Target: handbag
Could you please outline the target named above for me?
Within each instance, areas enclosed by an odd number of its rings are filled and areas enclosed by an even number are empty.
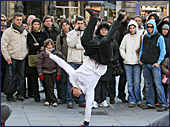
[[[140,35],[140,45],[139,49],[136,50],[136,54],[139,59],[140,48],[141,48],[142,39],[142,35]]]
[[[123,74],[124,71],[123,70],[121,66],[121,65],[118,60],[117,60],[115,64],[113,64],[112,69],[112,76],[117,76]]]
[[[39,56],[39,53],[38,50],[36,55],[28,55],[28,66],[31,67],[37,67],[37,60]],[[33,33],[30,33],[36,43],[37,43],[37,40],[35,38],[32,34]]]
[[[38,55],[28,55],[28,63],[29,67],[37,67],[37,62],[39,55],[39,53],[36,54]]]
[[[9,79],[9,67],[8,68],[8,70],[5,77],[4,86],[4,91],[6,95],[13,95],[17,90],[17,79],[16,74],[12,63],[11,67],[12,65],[12,79]],[[11,66],[9,65],[7,66]]]

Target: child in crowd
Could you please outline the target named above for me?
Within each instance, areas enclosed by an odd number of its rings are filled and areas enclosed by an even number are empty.
[[[50,105],[51,102],[52,104],[52,106],[56,107],[57,105],[57,99],[55,95],[54,94],[54,89],[55,77],[58,81],[60,79],[60,75],[61,69],[54,61],[49,58],[49,55],[46,54],[45,51],[42,51],[39,56],[37,62],[37,68],[39,76],[40,79],[43,80],[43,83],[45,91],[45,95],[46,97],[44,105],[46,106]],[[44,43],[44,48],[50,52],[60,57],[64,58],[62,54],[56,50],[55,51],[55,46],[53,40],[51,39],[47,39]],[[56,73],[57,71],[57,75],[56,77]]]
[[[164,85],[166,96],[165,96],[167,100],[168,106],[169,104],[169,57],[168,57],[162,62],[161,67],[162,71],[162,75],[163,79],[162,80],[162,84]]]

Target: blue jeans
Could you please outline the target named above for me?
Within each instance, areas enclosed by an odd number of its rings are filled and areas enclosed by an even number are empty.
[[[16,76],[17,76],[17,83],[18,91],[17,95],[25,96],[24,95],[24,80],[25,66],[25,58],[24,60],[20,60],[12,59],[11,57],[12,62],[13,63],[8,66],[9,76],[9,77],[7,78],[12,79],[13,75],[13,70],[12,72],[13,68],[14,68]]]
[[[69,82],[71,81],[68,81],[67,88],[66,98],[67,104],[70,103],[72,103],[73,105],[74,101],[72,98],[72,90],[71,92],[72,84]],[[81,94],[79,100],[79,104],[84,104],[85,102],[85,94]],[[74,69],[76,69],[80,67],[81,65],[82,64],[69,63]]]
[[[156,89],[158,96],[158,101],[160,105],[164,106],[168,106],[165,98],[165,94],[163,86],[161,80],[161,69],[159,65],[159,67],[153,66],[153,68],[151,64],[143,64],[142,68],[143,68],[144,77],[146,84],[146,100],[148,104],[149,105],[153,107],[155,107],[155,97],[154,86],[153,86],[155,82]]]
[[[126,64],[124,65],[127,79],[128,86],[128,90],[129,96],[128,95],[129,100],[129,103],[133,104],[137,103],[138,104],[143,103],[141,97],[140,85],[141,81],[141,66],[139,64],[131,65]]]

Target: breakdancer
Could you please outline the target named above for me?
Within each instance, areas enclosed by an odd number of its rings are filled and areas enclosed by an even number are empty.
[[[84,31],[84,33],[81,39],[81,43],[85,50],[85,54],[87,57],[84,61],[82,65],[76,70],[59,57],[46,50],[46,52],[52,60],[53,60],[62,68],[68,73],[70,82],[71,82],[73,86],[72,89],[73,94],[75,97],[79,97],[82,93],[86,94],[86,99],[85,118],[83,124],[80,125],[83,126],[88,126],[90,121],[91,115],[92,104],[94,100],[94,90],[101,76],[105,74],[107,69],[107,65],[110,61],[112,56],[112,50],[110,42],[115,38],[117,32],[116,32],[119,28],[120,27],[120,23],[123,19],[125,15],[119,14],[117,20],[115,20],[106,36],[104,37],[100,40],[95,39],[95,37],[93,37],[94,30],[98,20],[99,15],[99,11],[98,11],[91,9],[86,9],[86,10],[91,16],[88,25]]]

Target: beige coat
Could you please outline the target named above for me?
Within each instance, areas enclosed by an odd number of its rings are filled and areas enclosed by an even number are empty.
[[[28,52],[27,45],[27,32],[25,29],[21,35],[20,32],[16,30],[11,26],[11,27],[4,31],[4,32],[1,39],[1,51],[6,61],[7,60],[11,58],[18,60],[23,60],[26,56]]]
[[[80,63],[82,63],[84,58],[84,49],[81,44],[81,37],[83,34],[83,32],[80,33],[80,31],[76,32],[77,31],[74,30],[70,31],[67,35],[68,52],[67,57],[67,62]]]

